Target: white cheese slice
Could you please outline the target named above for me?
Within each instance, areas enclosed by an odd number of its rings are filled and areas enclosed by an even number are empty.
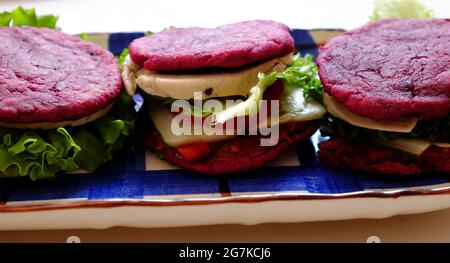
[[[323,105],[311,98],[307,101],[305,101],[303,93],[303,89],[291,86],[285,83],[285,93],[280,97],[279,104],[279,116],[278,123],[274,121],[270,122],[270,118],[266,119],[264,122],[260,122],[260,125],[269,127],[275,125],[282,124],[290,122],[295,122],[315,120],[323,118],[324,114],[326,113],[326,109]]]
[[[450,148],[450,143],[434,143],[434,145],[435,145],[442,148]]]
[[[325,107],[320,103],[311,98],[305,101],[303,91],[303,89],[301,88],[290,86],[285,83],[285,93],[281,96],[280,101],[280,123],[284,123],[292,121],[306,121],[320,119],[323,117],[326,112]]]
[[[450,148],[450,143],[434,143],[426,140],[406,138],[399,137],[393,139],[385,140],[370,138],[369,139],[375,142],[397,149],[419,156],[426,150],[433,145],[443,148]]]
[[[213,97],[242,96],[247,96],[250,90],[258,81],[258,72],[268,73],[274,70],[281,71],[285,69],[292,61],[293,53],[277,58],[276,58],[245,69],[227,72],[211,73],[185,74],[178,74],[162,73],[151,71],[141,68],[127,56],[123,64],[123,70],[122,75],[127,92],[131,95],[135,92],[137,84],[143,90],[151,95],[176,99],[189,99],[193,98],[195,92],[201,92],[204,99]]]
[[[169,107],[166,106],[155,100],[152,100],[148,108],[148,112],[156,128],[161,135],[165,143],[172,147],[176,147],[193,143],[201,141],[208,142],[212,142],[224,140],[229,139],[234,137],[234,135],[185,135],[183,134],[179,135],[175,135],[172,131],[172,122],[175,118],[175,114],[170,111]],[[191,134],[194,134],[194,128],[192,123],[191,127],[192,129]]]
[[[370,139],[380,144],[397,149],[401,150],[405,152],[411,153],[417,156],[419,156],[427,149],[432,145],[432,143],[426,140],[404,138],[398,137],[400,138],[396,138],[387,140],[375,139]]]
[[[267,124],[267,119],[264,121],[260,121],[259,125],[263,127],[273,126],[286,123],[293,121],[307,121],[322,118],[326,111],[322,105],[312,99],[305,102],[302,89],[289,87],[284,91],[288,91],[280,98],[280,115],[278,123]],[[176,147],[200,141],[211,142],[229,139],[234,137],[236,135],[175,135],[172,131],[171,124],[175,117],[174,113],[171,113],[169,107],[162,105],[158,100],[152,100],[148,109],[149,114],[156,128],[161,135],[163,139],[169,146]],[[210,126],[208,123],[206,126]]]
[[[353,113],[340,103],[334,98],[324,92],[323,94],[324,102],[329,113],[336,117],[345,121],[355,126],[376,130],[407,133],[411,132],[415,126],[417,122],[417,118],[408,118],[396,120],[377,120],[364,117],[357,115]]]
[[[91,115],[81,118],[77,120],[58,122],[53,123],[51,122],[33,123],[29,124],[11,123],[0,123],[0,127],[14,128],[23,129],[54,129],[67,126],[79,126],[95,120],[103,116],[110,111],[114,104],[114,102],[103,109],[100,110]]]

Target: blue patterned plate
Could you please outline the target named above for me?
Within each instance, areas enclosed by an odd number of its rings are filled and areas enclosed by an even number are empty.
[[[178,169],[148,153],[142,145],[136,145],[134,151],[126,149],[117,154],[114,162],[103,167],[94,173],[75,173],[60,175],[56,180],[31,182],[28,178],[1,178],[0,183],[0,229],[52,229],[75,228],[105,228],[115,226],[146,227],[162,227],[229,223],[252,224],[268,222],[291,222],[361,218],[381,218],[393,215],[426,212],[450,207],[450,184],[448,175],[432,174],[416,177],[389,177],[345,171],[337,171],[319,165],[316,158],[317,144],[322,139],[317,132],[311,139],[302,143],[265,168],[245,175],[218,178],[199,175]],[[303,54],[310,53],[317,56],[318,47],[332,37],[340,34],[340,30],[292,30],[297,50]],[[91,39],[118,55],[134,38],[141,37],[144,33],[115,33],[111,34],[91,34]]]

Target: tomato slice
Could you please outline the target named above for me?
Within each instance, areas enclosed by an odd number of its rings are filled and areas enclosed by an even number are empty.
[[[210,152],[210,148],[208,144],[208,143],[201,141],[202,142],[198,142],[187,145],[177,147],[178,152],[182,157],[184,159],[191,162],[198,161],[204,159],[208,156]]]

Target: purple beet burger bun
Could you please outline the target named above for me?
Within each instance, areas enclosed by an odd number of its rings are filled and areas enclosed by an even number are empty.
[[[0,27],[0,70],[0,122],[1,126],[15,127],[56,128],[62,125],[57,123],[78,124],[83,124],[106,113],[116,99],[121,89],[122,85],[119,68],[115,58],[110,52],[92,43],[87,42],[75,36],[70,36],[60,31],[44,28],[22,27]]]
[[[396,174],[414,174],[426,172],[441,172],[450,173],[450,118],[450,19],[387,19],[371,23],[360,28],[346,32],[330,41],[322,47],[317,61],[324,92],[324,102],[330,115],[323,132],[332,136],[330,140],[321,144],[320,156],[323,161],[335,167],[348,167],[369,172]]]
[[[185,70],[213,68],[235,68],[253,63],[283,56],[294,51],[294,43],[287,26],[278,22],[262,20],[255,20],[225,25],[214,28],[201,28],[197,27],[185,28],[173,28],[169,30],[165,30],[150,37],[139,38],[133,41],[129,47],[131,59],[136,63],[149,70],[160,71]]]

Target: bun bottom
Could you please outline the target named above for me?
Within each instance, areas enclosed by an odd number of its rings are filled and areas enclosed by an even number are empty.
[[[210,175],[219,175],[239,173],[259,169],[269,162],[277,158],[291,146],[298,141],[308,138],[314,134],[319,126],[319,122],[315,121],[299,122],[285,124],[280,127],[278,144],[274,146],[260,146],[260,135],[248,136],[237,136],[228,140],[212,143],[208,143],[209,152],[205,157],[197,161],[191,161],[187,160],[182,156],[177,148],[173,148],[165,144],[160,134],[154,127],[151,121],[148,119],[138,121],[137,126],[137,131],[146,146],[152,151],[156,152],[169,162],[187,170]],[[144,118],[147,116],[140,116]]]
[[[368,142],[353,142],[345,138],[332,138],[327,141],[324,141],[319,144],[319,158],[321,162],[335,168],[346,168],[371,173],[405,175],[412,175],[437,172],[450,173],[450,148],[444,148],[432,146],[419,156],[415,156],[386,146]]]

